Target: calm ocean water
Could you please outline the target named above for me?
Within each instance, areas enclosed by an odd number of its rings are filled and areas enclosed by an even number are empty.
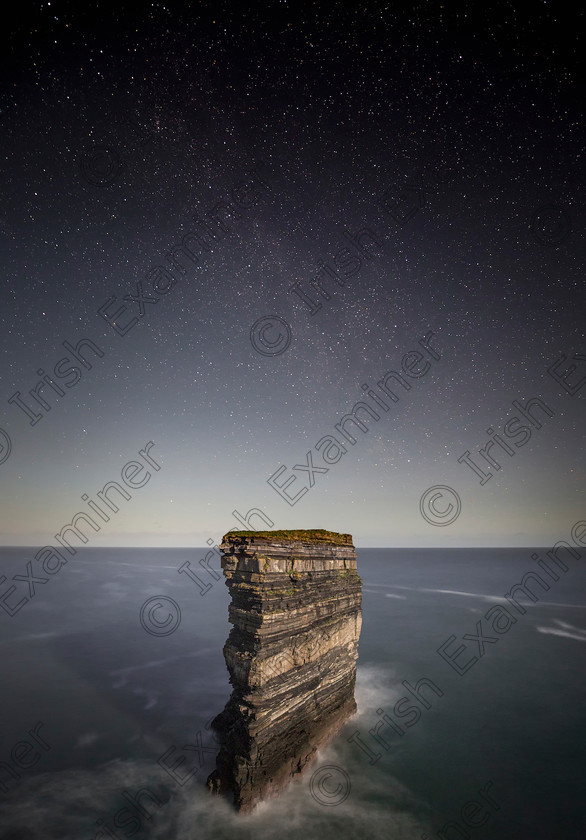
[[[0,757],[0,837],[4,840],[123,838],[182,840],[300,838],[470,838],[474,840],[563,840],[586,837],[584,722],[586,703],[586,577],[583,560],[563,556],[569,570],[548,581],[548,591],[532,585],[536,603],[519,598],[526,611],[517,611],[502,598],[530,570],[540,571],[530,554],[546,555],[547,549],[420,550],[363,549],[358,551],[358,569],[363,581],[363,626],[359,651],[357,699],[359,710],[309,773],[280,797],[246,818],[235,814],[223,801],[209,797],[203,785],[215,762],[215,745],[206,723],[225,706],[230,690],[222,649],[229,631],[227,587],[197,563],[207,549],[84,549],[46,583],[32,583],[36,594],[12,617],[0,613],[0,647],[2,675]],[[37,549],[1,549],[2,574],[24,574]],[[210,589],[202,595],[195,581],[177,571],[186,560]],[[142,610],[148,633],[139,620],[142,605],[158,596],[172,599],[153,611]]]

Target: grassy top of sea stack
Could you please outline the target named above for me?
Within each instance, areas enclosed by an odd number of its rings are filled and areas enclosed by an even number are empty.
[[[342,534],[322,529],[308,529],[306,530],[285,530],[263,531],[232,531],[223,536],[223,542],[231,542],[243,538],[253,538],[260,541],[297,542],[313,542],[334,545],[352,545],[352,534]]]

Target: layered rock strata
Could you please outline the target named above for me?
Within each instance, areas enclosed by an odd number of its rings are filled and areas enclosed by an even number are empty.
[[[223,651],[234,690],[225,708],[212,722],[220,744],[216,769],[208,779],[208,788],[229,798],[238,810],[247,811],[280,790],[315,757],[316,751],[329,740],[356,709],[354,696],[357,650],[361,624],[361,582],[356,569],[356,556],[351,535],[319,531],[230,532],[221,541],[222,565],[232,600],[229,609],[229,620],[233,625]]]

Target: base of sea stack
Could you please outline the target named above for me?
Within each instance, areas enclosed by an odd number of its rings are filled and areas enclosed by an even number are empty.
[[[228,614],[233,627],[223,650],[234,691],[225,708],[212,722],[220,743],[216,769],[206,782],[210,791],[226,796],[240,812],[252,811],[256,804],[282,791],[292,778],[308,767],[318,752],[356,711],[354,696],[357,650],[361,624],[361,582],[356,570],[356,557],[351,536],[324,531],[231,532],[222,541],[222,565],[232,599]]]
[[[337,716],[321,729],[305,722],[294,728],[288,727],[288,731],[278,738],[264,751],[244,749],[238,754],[232,753],[231,749],[221,749],[217,759],[217,767],[208,778],[207,787],[211,792],[225,796],[241,814],[250,812],[262,801],[266,801],[282,792],[294,778],[308,769],[317,757],[317,752],[335,736],[344,724],[356,711],[354,699],[340,710]],[[234,732],[227,731],[228,742],[234,743]]]

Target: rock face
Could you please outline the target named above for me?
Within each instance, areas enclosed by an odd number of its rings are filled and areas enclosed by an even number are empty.
[[[356,709],[354,694],[358,642],[361,626],[361,581],[356,570],[356,556],[351,535],[319,531],[228,532],[221,543],[222,565],[232,599],[228,617],[233,626],[223,650],[233,689],[229,702],[212,723],[220,744],[216,770],[208,777],[208,789],[227,796],[238,810],[245,811],[278,792],[315,757],[316,751],[329,740]]]

